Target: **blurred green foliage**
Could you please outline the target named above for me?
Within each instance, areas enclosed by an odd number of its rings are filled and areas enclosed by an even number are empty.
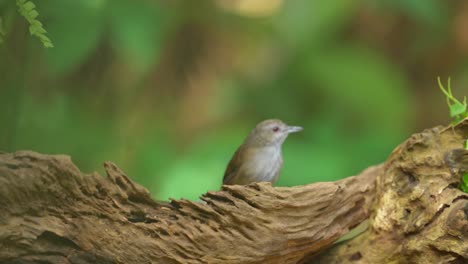
[[[355,174],[368,166],[384,161],[395,146],[417,130],[443,122],[444,116],[434,76],[452,73],[461,88],[468,80],[462,77],[467,68],[463,36],[464,22],[456,20],[465,9],[455,7],[453,3],[426,0],[394,1],[383,0],[365,1],[332,0],[328,1],[229,1],[81,0],[60,0],[34,1],[42,23],[56,47],[46,50],[28,34],[28,25],[21,17],[12,1],[0,0],[0,35],[4,41],[0,47],[0,149],[6,151],[29,149],[45,153],[66,153],[84,171],[101,171],[101,163],[107,159],[115,162],[134,179],[149,188],[154,196],[161,199],[184,197],[194,199],[206,191],[219,189],[225,166],[233,153],[256,123],[267,118],[279,118],[288,123],[305,127],[303,133],[291,136],[284,145],[284,167],[278,185],[288,186],[320,181],[329,181]]]

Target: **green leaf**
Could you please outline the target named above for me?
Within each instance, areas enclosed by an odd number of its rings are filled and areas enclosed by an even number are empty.
[[[464,174],[462,178],[462,182],[461,183],[460,188],[463,192],[468,193],[468,173],[466,174]]]
[[[32,10],[28,12],[28,15],[29,17],[34,19],[38,17],[39,13],[35,10]]]
[[[467,110],[467,106],[459,103],[454,103],[454,104],[450,106],[450,116],[453,117],[454,117],[465,114]]]
[[[468,173],[467,173],[463,175],[462,180],[465,184],[468,184]]]
[[[447,89],[445,88],[441,82],[440,77],[437,77],[438,84],[440,89],[444,94],[446,97],[447,104],[449,108],[449,111],[450,115],[453,119],[453,123],[457,123],[459,122],[464,118],[468,117],[466,96],[464,99],[463,103],[462,103],[456,99],[452,93],[451,86],[451,80],[449,76],[447,84]]]
[[[468,186],[466,185],[461,185],[461,187],[460,187],[463,192],[468,193]]]
[[[16,3],[17,4],[19,13],[27,20],[30,25],[29,30],[30,34],[36,36],[42,43],[45,48],[53,47],[52,41],[45,35],[46,31],[42,26],[42,23],[36,19],[39,14],[35,9],[36,6],[33,2],[24,0],[17,0]]]
[[[33,10],[36,6],[35,5],[33,2],[29,1],[30,2],[27,2],[23,4],[22,5],[24,9],[24,10],[29,11]],[[25,1],[20,1],[23,2]]]

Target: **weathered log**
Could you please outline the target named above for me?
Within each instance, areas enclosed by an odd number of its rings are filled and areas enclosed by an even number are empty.
[[[339,244],[322,253],[314,262],[330,264],[337,263],[343,264],[350,263],[468,263],[468,194],[463,192],[458,188],[462,174],[467,172],[468,164],[467,158],[457,159],[452,154],[460,154],[459,150],[464,148],[468,135],[468,118],[454,127],[439,127],[416,134],[395,149],[385,164],[383,174],[377,178],[376,200],[370,218],[370,228],[359,236],[347,243]]]
[[[80,172],[67,156],[52,156],[29,152],[19,152],[0,155],[0,262],[9,263],[273,263],[391,263],[466,263],[468,259],[468,195],[458,189],[461,175],[468,166],[463,159],[454,158],[454,149],[461,149],[468,136],[468,119],[453,127],[439,127],[416,134],[395,149],[385,164],[369,168],[359,175],[335,182],[319,183],[294,187],[272,187],[264,182],[245,186],[224,186],[221,191],[209,192],[202,197],[203,202],[193,202],[186,200],[173,200],[169,203],[153,201],[147,190],[132,181],[112,163],[105,163],[107,177]],[[358,237],[331,247],[332,242],[370,216],[370,228]]]
[[[281,187],[275,188],[265,182],[246,186],[224,186],[221,191],[209,192],[201,198],[204,202],[193,202],[186,200],[173,200],[169,203],[153,201],[145,188],[133,182],[112,163],[105,163],[107,178],[94,173],[88,175],[79,171],[67,156],[53,156],[24,151],[10,154],[0,154],[0,261],[10,263],[220,263],[297,263],[329,246],[337,239],[369,216],[369,210],[374,194],[376,176],[382,171],[380,166],[370,168],[360,175],[335,182],[320,183],[288,188]]]

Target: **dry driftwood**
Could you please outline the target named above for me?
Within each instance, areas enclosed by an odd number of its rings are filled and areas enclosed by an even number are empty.
[[[209,192],[202,197],[203,203],[177,199],[167,203],[152,200],[147,190],[132,181],[112,163],[105,163],[107,177],[80,172],[67,156],[50,156],[27,151],[0,155],[0,262],[9,263],[276,263],[401,263],[465,263],[468,258],[468,195],[455,188],[460,180],[460,164],[451,164],[451,171],[444,159],[452,149],[461,148],[468,135],[468,120],[453,128],[435,128],[413,136],[394,151],[384,166],[371,167],[359,175],[334,182],[313,184],[289,188],[281,187],[274,188],[264,182],[247,186],[224,186],[221,191]],[[370,216],[371,228],[356,238],[339,244],[318,255],[351,228]]]
[[[370,217],[371,223],[370,228],[364,233],[347,243],[338,245],[328,250],[314,260],[314,263],[324,263],[328,264],[341,263],[468,263],[468,194],[462,192],[458,188],[462,174],[467,172],[468,166],[468,159],[459,159],[449,156],[453,151],[462,149],[468,137],[468,118],[454,127],[439,127],[416,134],[395,149],[385,164],[382,175],[377,178],[376,200]]]
[[[242,186],[225,186],[222,191],[209,192],[202,197],[204,203],[185,200],[174,200],[169,203],[154,202],[146,189],[133,182],[113,164],[106,163],[107,178],[96,174],[86,175],[79,171],[67,156],[52,156],[29,152],[19,152],[0,156],[0,261],[10,262],[45,261],[56,263],[295,263],[327,247],[342,235],[368,217],[370,205],[375,187],[375,178],[380,167],[368,169],[359,176],[349,178],[333,183],[321,183],[289,188],[274,188],[265,183]]]

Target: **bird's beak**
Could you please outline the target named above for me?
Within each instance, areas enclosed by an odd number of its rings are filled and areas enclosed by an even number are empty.
[[[288,133],[292,133],[299,132],[303,130],[303,128],[298,126],[288,126],[287,131]]]

